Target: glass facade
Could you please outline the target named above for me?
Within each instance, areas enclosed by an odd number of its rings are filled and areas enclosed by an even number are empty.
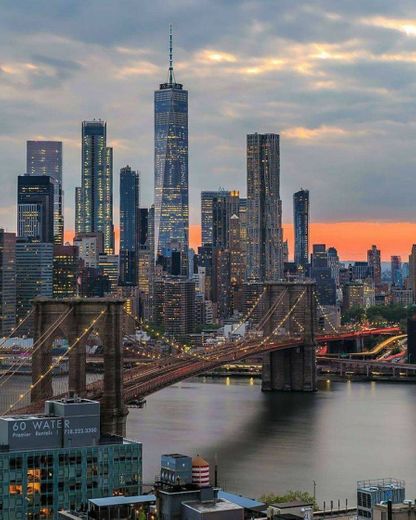
[[[247,281],[274,281],[283,278],[283,243],[282,220],[282,206],[280,196],[280,139],[278,134],[260,134],[256,133],[247,135],[247,233],[248,241],[247,264]]]
[[[6,232],[0,228],[0,335],[3,336],[9,335],[16,324],[16,238],[15,234]]]
[[[305,271],[309,258],[309,191],[303,189],[293,194],[294,220],[295,244],[295,253],[294,257],[295,263],[298,267],[302,267]]]
[[[58,518],[57,512],[61,509],[79,510],[81,506],[86,506],[88,499],[117,495],[136,495],[141,493],[141,477],[142,457],[140,444],[125,440],[120,442],[108,440],[109,444],[102,444],[95,446],[71,448],[45,449],[29,451],[0,452],[0,519],[5,520]]]
[[[170,82],[161,85],[159,90],[155,91],[154,98],[155,122],[154,120],[155,146],[154,166],[155,170],[155,254],[163,254],[170,246],[171,242],[179,242],[181,250],[187,258],[189,223],[188,187],[188,92],[182,89],[182,85],[177,83],[170,76]]]
[[[26,173],[31,176],[36,175],[42,175],[49,176],[55,179],[54,190],[54,207],[53,211],[54,215],[53,221],[54,231],[53,230],[55,244],[63,244],[64,226],[64,217],[62,179],[62,142],[58,141],[27,141],[27,162]]]
[[[76,295],[77,289],[77,278],[80,266],[79,264],[78,247],[69,245],[60,245],[54,247],[53,267],[53,297],[60,298],[72,297]]]
[[[29,238],[43,242],[54,242],[54,202],[58,181],[52,177],[48,176],[33,176],[25,175],[18,178],[18,236],[24,238]]]
[[[41,296],[52,297],[53,291],[53,243],[32,242],[26,239],[17,239],[16,244],[16,283],[17,319],[23,319],[31,309],[32,305],[32,300],[37,296]]]
[[[82,126],[82,181],[81,204],[81,214],[78,225],[84,233],[102,231],[104,238],[104,252],[111,255],[114,251],[113,204],[113,188],[112,184],[113,164],[113,156],[112,149],[106,146],[106,121],[83,121]]]
[[[139,209],[139,173],[126,166],[120,170],[120,285],[137,286],[137,280],[138,248],[139,240],[139,224],[140,220]]]

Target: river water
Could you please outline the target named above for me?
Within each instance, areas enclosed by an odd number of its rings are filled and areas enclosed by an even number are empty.
[[[291,393],[261,393],[259,380],[231,379],[199,379],[186,381],[163,390],[147,398],[147,406],[142,409],[130,409],[127,424],[127,437],[143,442],[144,482],[151,483],[158,472],[161,453],[177,452],[191,455],[200,454],[213,464],[217,459],[219,471],[219,484],[228,489],[256,498],[267,492],[282,493],[290,489],[302,489],[312,493],[314,479],[319,503],[331,500],[355,504],[355,482],[360,479],[394,477],[406,480],[408,497],[416,499],[416,385],[380,383],[322,382],[319,391],[313,394]],[[22,376],[15,377],[0,389],[0,402],[5,401],[9,395],[19,394],[30,380]]]
[[[218,461],[219,484],[231,491],[236,491],[256,498],[267,492],[283,493],[290,489],[301,489],[313,492],[313,481],[316,480],[316,492],[319,503],[331,500],[355,504],[356,481],[360,479],[391,477],[405,479],[407,484],[407,496],[416,498],[416,386],[410,384],[321,382],[319,391],[313,394],[287,393],[261,393],[259,380],[217,379],[204,382],[200,380],[187,381],[163,390],[149,397],[145,409],[130,409],[127,426],[128,436],[143,443],[144,468],[144,482],[150,482],[158,472],[161,453],[177,452],[193,455],[198,453],[211,462]]]

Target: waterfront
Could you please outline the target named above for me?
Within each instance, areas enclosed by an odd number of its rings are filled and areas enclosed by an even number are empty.
[[[131,409],[127,426],[128,437],[144,442],[144,480],[149,483],[158,471],[160,453],[167,452],[199,453],[211,462],[218,460],[220,485],[256,498],[266,492],[284,492],[289,489],[303,489],[312,492],[315,479],[318,502],[348,498],[349,503],[355,503],[355,485],[357,479],[393,476],[407,480],[407,497],[414,497],[416,492],[416,476],[414,472],[414,459],[416,455],[416,386],[407,384],[322,382],[318,393],[312,394],[261,393],[258,380],[228,379],[230,380],[187,381],[164,390],[147,398],[147,406],[142,409]]]

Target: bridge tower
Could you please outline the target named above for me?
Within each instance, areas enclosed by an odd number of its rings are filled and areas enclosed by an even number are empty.
[[[271,282],[265,284],[265,293],[262,299],[263,316],[270,314],[264,323],[263,332],[265,337],[273,334],[287,336],[299,337],[303,338],[303,344],[298,347],[264,354],[262,376],[262,391],[316,391],[316,385],[315,331],[317,322],[316,301],[314,297],[315,283],[311,281],[295,282]],[[274,329],[284,321],[281,331]]]
[[[52,344],[56,338],[67,338],[69,347],[75,344],[69,353],[69,371],[68,378],[69,392],[85,397],[86,387],[86,343],[90,333],[88,329],[97,330],[102,341],[104,352],[104,363],[103,394],[101,400],[101,432],[125,436],[127,409],[124,402],[123,389],[122,308],[126,300],[109,298],[74,298],[56,299],[39,297],[34,300],[34,342],[41,340],[39,348],[35,349],[32,356],[32,379],[31,402],[35,403],[53,397],[52,379],[53,375],[48,369],[52,364]],[[97,318],[97,325],[93,323]]]

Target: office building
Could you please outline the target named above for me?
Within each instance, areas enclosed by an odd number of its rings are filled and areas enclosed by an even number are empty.
[[[53,293],[53,257],[54,243],[33,242],[29,239],[21,238],[16,239],[16,285],[17,319],[23,319],[31,309],[33,299],[38,296],[52,297]]]
[[[386,479],[380,479],[361,481],[357,481],[357,519],[362,520],[373,519],[373,509],[375,505],[384,502],[390,501],[394,504],[403,503],[405,496],[405,482],[397,479],[388,478]]]
[[[85,510],[89,499],[118,495],[138,495],[141,491],[142,459],[141,444],[114,436],[102,435],[100,431],[100,406],[98,402],[77,398],[46,401],[44,414],[27,416],[23,415],[0,417],[0,480],[3,484],[1,502],[1,516],[3,520],[13,520],[19,518],[32,518],[59,519],[58,511],[64,509],[76,511]]]
[[[53,297],[58,298],[63,298],[76,296],[77,292],[77,280],[80,273],[80,264],[78,247],[69,245],[55,245],[53,253]]]
[[[64,231],[64,197],[63,186],[62,163],[62,142],[58,141],[35,141],[31,140],[27,142],[27,161],[26,174],[32,176],[48,176],[55,179],[54,188],[54,208],[53,212],[54,216],[53,220],[54,224],[54,243],[59,245],[63,243]]]
[[[16,238],[15,233],[4,232],[4,229],[0,229],[0,336],[4,337],[11,333],[16,324]]]
[[[114,254],[113,202],[113,157],[112,148],[107,147],[107,126],[105,121],[94,120],[82,122],[82,174],[81,215],[78,219],[82,233],[90,233],[103,232],[104,253]]]
[[[96,233],[82,233],[77,235],[74,239],[74,246],[77,246],[79,257],[82,262],[82,267],[97,269],[99,261],[99,255],[104,253],[104,242],[102,232]]]
[[[413,293],[414,303],[416,300],[416,244],[413,244],[412,247],[411,253],[409,256],[409,264],[408,262],[409,275],[408,280],[409,288],[412,289]]]
[[[117,289],[119,278],[119,256],[117,255],[100,254],[98,262],[98,269],[103,276],[107,277],[110,282],[110,292],[115,293]]]
[[[342,289],[343,293],[343,311],[352,309],[353,308],[367,308],[375,305],[375,291],[373,283],[366,283],[362,281],[355,281],[344,284]]]
[[[372,267],[374,275],[374,282],[376,287],[381,286],[381,253],[380,249],[378,249],[376,245],[372,245],[371,248],[367,252],[367,261],[370,267]]]
[[[392,303],[401,305],[402,306],[408,306],[413,304],[413,293],[412,289],[393,287],[392,286],[391,293],[391,299]]]
[[[327,251],[327,256],[328,266],[330,267],[331,271],[332,277],[334,280],[337,287],[339,287],[340,283],[340,262],[338,254],[337,249],[333,247],[329,247]]]
[[[80,187],[75,187],[75,236],[80,235],[78,234],[82,233],[83,228],[82,223],[82,188]]]
[[[18,176],[18,194],[17,198],[18,208],[18,221],[17,226],[19,238],[29,238],[41,242],[54,242],[54,197],[56,180],[49,176],[33,176],[25,175],[23,176]]]
[[[305,272],[309,261],[309,191],[301,189],[301,190],[293,194],[294,226],[295,251],[294,258],[295,264]]]
[[[154,119],[155,141],[154,159],[155,211],[154,224],[155,228],[155,255],[166,256],[168,250],[172,250],[172,241],[178,244],[187,265],[189,222],[188,191],[188,92],[183,89],[183,85],[176,82],[173,69],[172,52],[172,32],[170,38],[170,61],[168,79],[166,83],[160,84],[160,88],[154,94]]]
[[[374,268],[367,262],[362,261],[358,261],[349,265],[350,281],[354,282],[355,281],[365,281],[374,285]]]
[[[402,288],[403,286],[402,268],[401,257],[399,256],[393,255],[395,256],[391,256],[391,279],[393,287]]]
[[[247,230],[248,240],[247,263],[247,281],[274,281],[283,278],[283,254],[282,209],[280,195],[280,152],[279,135],[275,134],[254,134],[247,135]]]
[[[313,244],[313,251],[311,255],[311,276],[316,282],[316,291],[318,298],[320,304],[324,306],[331,306],[336,304],[336,285],[328,259],[328,254],[325,244]]]
[[[138,275],[137,271],[138,261],[139,235],[140,216],[139,209],[139,173],[126,166],[120,170],[120,285],[125,286],[136,286]]]
[[[163,325],[165,333],[170,336],[183,337],[194,332],[195,326],[195,283],[182,277],[168,277],[163,280]]]
[[[202,245],[208,244],[212,244],[214,239],[213,236],[213,227],[214,209],[213,205],[215,200],[218,201],[225,200],[228,195],[232,192],[220,189],[216,191],[201,191],[201,227]]]
[[[416,364],[416,312],[411,317],[407,319],[407,362],[412,364]]]

